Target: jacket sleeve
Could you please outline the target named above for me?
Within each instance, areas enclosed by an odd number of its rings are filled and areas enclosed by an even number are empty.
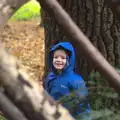
[[[43,86],[46,91],[49,92],[48,81],[49,83],[48,76],[45,78],[44,79]]]
[[[73,115],[74,116],[79,116],[80,118],[83,117],[81,118],[86,117],[90,118],[85,120],[89,120],[89,119],[91,120],[90,113],[90,106],[88,98],[88,91],[84,81],[81,76],[74,76],[74,78],[69,81],[69,85],[71,89],[73,92],[74,96],[74,100],[79,101],[74,103],[76,103],[75,108],[76,108],[75,112],[76,110],[76,115],[74,115],[74,112]]]
[[[46,78],[44,80],[44,84],[43,82],[44,86],[43,84],[45,90],[49,93],[50,89],[49,91],[50,88],[49,87],[50,80],[51,81],[55,78],[55,74],[54,76],[53,72],[50,72]]]
[[[79,97],[84,98],[82,97],[87,97],[88,95],[88,91],[84,81],[81,76],[74,76],[73,79],[72,78],[69,82],[69,86],[72,91],[76,92]]]

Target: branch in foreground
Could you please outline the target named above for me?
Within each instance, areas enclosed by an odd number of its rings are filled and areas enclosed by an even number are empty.
[[[7,23],[8,20],[15,11],[22,5],[26,2],[28,1],[26,0],[0,0],[0,35],[1,33],[2,32],[4,27]]]
[[[116,71],[107,61],[100,53],[92,44],[90,41],[75,24],[70,17],[63,9],[56,0],[37,0],[39,1],[41,6],[48,12],[51,17],[55,19],[57,23],[60,27],[70,39],[70,40],[75,47],[76,47],[78,51],[82,51],[83,53],[86,57],[86,59],[91,60],[93,64],[99,71],[110,84],[111,86],[115,88],[115,90],[119,91],[120,93],[120,76]]]
[[[58,120],[56,119],[62,120],[66,119],[69,120],[73,120],[73,119],[70,115],[67,110],[64,109],[61,105],[57,104],[56,103],[52,98],[47,95],[47,93],[41,91],[38,85],[38,84],[33,81],[31,83],[29,82],[30,80],[28,76],[24,72],[23,73],[20,65],[14,57],[10,55],[1,47],[0,48],[0,83],[5,90],[6,96],[13,101],[13,102],[24,114],[29,120]]]
[[[38,84],[33,82],[32,85],[29,81],[29,79],[27,75],[22,72],[21,71],[21,67],[19,63],[18,63],[16,59],[3,50],[3,49],[0,45],[0,83],[3,87],[5,90],[6,95],[9,99],[13,101],[13,102],[25,115],[29,120],[57,120],[57,119],[61,120],[66,119],[73,120],[73,118],[69,115],[68,111],[64,109],[61,105],[56,104],[52,99],[39,89]],[[28,0],[3,0],[1,1],[0,2],[0,33],[4,32],[3,31],[4,26],[6,25],[8,20],[13,13],[24,3]]]
[[[5,116],[11,120],[29,120],[26,118],[25,117],[21,111],[7,98],[1,91],[0,93],[0,110],[2,110]]]

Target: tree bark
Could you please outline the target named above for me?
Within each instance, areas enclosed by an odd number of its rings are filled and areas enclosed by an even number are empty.
[[[104,58],[93,45],[89,42],[88,38],[83,35],[83,34],[79,29],[74,23],[69,16],[62,8],[58,3],[56,0],[44,0],[46,1],[39,0],[41,4],[47,11],[56,21],[60,27],[66,34],[72,40],[70,40],[75,47],[76,47],[78,51],[83,51],[84,54],[82,55],[86,55],[86,58],[91,60],[95,66],[99,71],[106,79],[116,90],[120,91],[120,77],[119,75],[114,69]],[[109,38],[111,36],[105,36]]]
[[[109,8],[107,6],[105,2],[107,0],[73,0],[58,0],[58,1],[71,17],[78,26],[85,34],[90,40],[93,44],[101,53],[108,61],[112,66],[120,68],[120,42],[119,37],[120,39],[119,25],[120,23],[115,14],[113,14],[112,10]],[[46,66],[47,70],[46,71],[48,70],[48,60],[47,62],[48,56],[48,52],[52,45],[53,45],[60,41],[70,41],[71,39],[66,36],[63,31],[64,30],[60,30],[60,29],[54,20],[50,18],[50,17],[46,12],[44,15],[45,36],[45,40],[46,58]],[[76,71],[82,74],[82,76],[86,79],[89,73],[91,73],[92,70],[96,71],[96,68],[89,62],[82,53],[84,51],[78,51],[76,50],[77,55],[76,66]]]
[[[23,114],[10,100],[0,91],[0,111],[1,109],[4,113],[5,117],[9,118],[9,120],[28,120]]]
[[[41,7],[40,13],[41,11],[41,16],[40,27],[43,27],[44,25],[44,18],[43,20],[44,16],[44,11]]]

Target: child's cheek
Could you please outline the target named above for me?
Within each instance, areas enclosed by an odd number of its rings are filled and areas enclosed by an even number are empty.
[[[56,60],[54,58],[53,61],[53,65],[54,65]]]

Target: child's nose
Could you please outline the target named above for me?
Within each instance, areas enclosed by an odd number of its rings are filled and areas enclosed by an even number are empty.
[[[56,60],[61,61],[61,57],[57,57],[59,58]]]

